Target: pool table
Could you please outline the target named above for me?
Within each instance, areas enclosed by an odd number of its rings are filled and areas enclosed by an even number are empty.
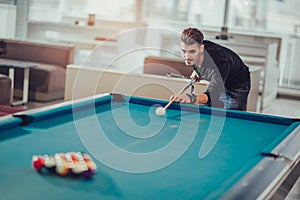
[[[166,105],[169,101],[116,94],[100,94],[94,96],[18,113],[13,115],[0,118],[0,156],[1,160],[0,173],[0,199],[81,199],[220,199],[264,199],[270,197],[299,161],[300,133],[300,120],[290,118],[237,111],[233,111],[196,105],[173,103],[166,111],[166,116],[156,116],[155,111],[157,107]],[[97,166],[97,172],[91,179],[71,176],[61,176],[45,171],[39,173],[33,168],[31,163],[33,155],[52,155],[67,152],[84,152],[90,154]]]

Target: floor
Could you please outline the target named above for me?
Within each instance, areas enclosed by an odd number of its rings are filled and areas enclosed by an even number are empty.
[[[300,100],[290,99],[281,98],[277,98],[271,105],[265,108],[262,112],[262,113],[274,115],[289,117],[296,118],[300,118]]]
[[[56,100],[47,102],[44,102],[30,101],[26,103],[28,104],[19,106],[18,107],[26,109],[32,109],[41,107],[50,106],[54,104],[60,103],[63,102],[63,99],[58,99],[60,100]]]

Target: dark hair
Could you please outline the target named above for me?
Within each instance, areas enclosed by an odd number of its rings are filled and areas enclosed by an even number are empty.
[[[196,28],[188,28],[184,30],[183,31],[181,37],[181,41],[186,44],[189,45],[191,45],[197,43],[200,45],[202,44],[204,37],[203,33],[199,30]]]

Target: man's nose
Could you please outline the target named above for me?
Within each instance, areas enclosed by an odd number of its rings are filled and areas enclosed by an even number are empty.
[[[192,56],[188,53],[185,53],[184,58],[186,59],[190,59],[191,57]]]

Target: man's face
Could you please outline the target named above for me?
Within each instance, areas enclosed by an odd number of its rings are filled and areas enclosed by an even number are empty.
[[[198,65],[197,66],[201,65],[203,58],[202,60],[203,49],[204,51],[204,46],[203,44],[199,46],[198,44],[194,44],[188,45],[183,42],[181,42],[181,51],[186,65],[191,66],[194,64]]]

